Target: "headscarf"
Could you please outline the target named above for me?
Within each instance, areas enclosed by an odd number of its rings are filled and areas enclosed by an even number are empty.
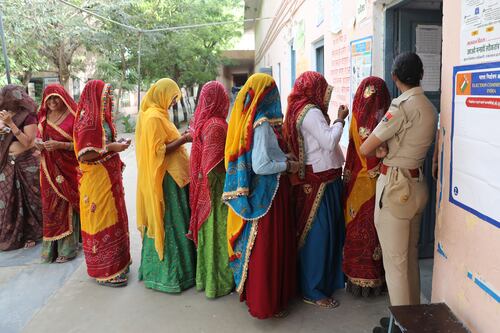
[[[1,104],[0,105],[0,110],[5,110],[13,112],[13,121],[18,128],[23,129],[21,127],[24,121],[29,114],[35,114],[37,107],[35,101],[27,94],[25,88],[20,86],[10,84],[3,87],[0,91]],[[6,162],[7,164],[8,151],[14,137],[13,133],[12,132],[0,136],[0,170],[3,170]]]
[[[251,76],[238,94],[230,118],[225,150],[225,157],[226,175],[223,198],[230,208],[228,214],[228,227],[229,255],[233,254],[232,246],[241,232],[244,225],[243,220],[257,220],[266,214],[271,206],[275,194],[278,188],[279,175],[256,175],[252,169],[252,157],[254,129],[266,121],[272,124],[281,124],[283,115],[282,114],[279,92],[272,77],[266,74],[259,73]]]
[[[113,106],[112,89],[111,85],[99,80],[91,80],[86,84],[79,101],[74,129],[74,136],[75,150],[78,158],[89,151],[93,151],[102,154],[106,154],[106,134],[104,125],[106,122],[111,131],[113,142],[116,136],[116,130],[114,126],[112,116]]]
[[[229,105],[229,98],[223,85],[216,81],[211,81],[204,85],[201,91],[199,102],[194,115],[194,120],[192,124],[193,138],[190,159],[191,180],[190,185],[190,195],[191,217],[188,237],[198,244],[198,231],[210,215],[211,207],[211,199],[220,199],[218,198],[210,198],[210,191],[208,179],[208,175],[224,158],[224,148],[228,126],[226,121]]]
[[[69,112],[75,117],[77,111],[78,105],[61,84],[49,84],[44,90],[43,94],[42,103],[38,112],[39,125],[39,129],[42,139],[46,125],[48,107],[47,109],[47,101],[50,97],[55,96],[59,97],[63,102],[66,106]]]
[[[302,122],[309,110],[314,107],[320,109],[326,117],[333,87],[329,85],[323,75],[317,72],[306,71],[297,78],[292,91],[288,98],[288,106],[286,116],[284,123],[284,135],[291,151],[298,159],[300,163],[300,167],[298,175],[301,180],[305,175],[305,159],[304,140],[300,130]]]
[[[345,179],[349,186],[349,178],[352,176],[356,177],[359,172],[367,172],[377,167],[380,160],[375,157],[365,157],[359,154],[359,148],[378,124],[390,106],[391,98],[384,80],[378,77],[372,76],[366,78],[360,83],[354,96],[353,103],[352,118],[350,128],[350,140],[346,158],[345,173]],[[346,192],[351,192],[348,188]]]
[[[160,259],[164,258],[164,219],[165,204],[162,183],[167,172],[181,189],[189,183],[189,159],[185,148],[181,147],[166,155],[166,145],[180,138],[180,132],[169,119],[168,111],[174,98],[179,98],[181,93],[177,85],[173,80],[165,78],[160,80],[153,84],[144,97],[141,106],[136,128],[136,154],[138,169],[137,194],[137,226],[143,237],[146,230],[148,238],[154,238],[156,250]]]

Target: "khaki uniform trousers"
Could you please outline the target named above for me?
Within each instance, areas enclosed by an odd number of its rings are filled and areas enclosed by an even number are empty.
[[[386,280],[390,297],[391,305],[395,306],[402,305],[411,305],[420,304],[420,277],[418,257],[418,245],[422,213],[428,198],[428,192],[426,183],[422,176],[418,179],[413,178],[409,181],[411,194],[419,196],[419,206],[414,215],[402,217],[401,213],[395,213],[387,203],[387,199],[384,190],[389,181],[389,177],[385,175],[380,175],[377,182],[376,193],[376,198],[375,217],[374,221],[381,246]]]

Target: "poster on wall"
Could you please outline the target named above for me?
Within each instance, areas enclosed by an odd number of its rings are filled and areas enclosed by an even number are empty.
[[[365,38],[353,41],[350,43],[351,57],[350,80],[350,105],[352,105],[353,98],[357,88],[363,79],[371,75],[372,67],[372,48],[373,40],[371,36]]]
[[[342,29],[342,0],[332,0],[332,12],[331,10],[332,15],[332,19],[331,32],[334,33],[339,33]]]
[[[363,21],[368,15],[368,0],[356,0],[356,22],[359,23]]]
[[[462,0],[462,6],[461,37],[460,41],[461,45],[461,62],[465,64],[470,63],[491,62],[500,60],[500,1],[496,0]]]
[[[429,92],[435,92],[440,90],[441,80],[440,73],[441,75],[441,56],[442,34],[442,27],[439,25],[417,25],[416,30],[416,51],[422,61],[424,69],[424,76],[421,83],[423,90]]]
[[[500,121],[500,62],[454,67],[451,146],[450,193],[449,198],[450,202],[466,210],[500,229],[500,207],[498,199],[500,198],[500,178],[498,174],[498,167],[500,163],[500,145],[498,141],[498,125]]]

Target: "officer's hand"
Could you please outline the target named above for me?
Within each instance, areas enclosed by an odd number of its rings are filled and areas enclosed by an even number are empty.
[[[386,145],[381,145],[376,149],[376,153],[375,154],[377,158],[381,159],[386,157],[388,153],[388,149]]]

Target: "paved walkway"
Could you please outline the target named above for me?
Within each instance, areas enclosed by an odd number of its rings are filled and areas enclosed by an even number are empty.
[[[386,314],[387,296],[365,299],[355,298],[340,291],[335,294],[342,306],[334,310],[324,310],[297,301],[290,306],[290,316],[284,319],[257,320],[250,316],[245,305],[239,302],[237,295],[233,294],[216,300],[209,300],[193,288],[179,295],[172,295],[145,289],[142,283],[137,280],[137,271],[140,260],[140,236],[135,227],[135,190],[136,172],[134,146],[121,156],[127,165],[124,174],[124,179],[131,234],[131,249],[133,261],[129,284],[126,288],[115,289],[98,286],[87,275],[82,253],[75,261],[64,264],[40,264],[40,245],[33,249],[0,253],[0,333],[21,332],[207,332],[314,332],[357,333],[370,332],[380,317]]]

